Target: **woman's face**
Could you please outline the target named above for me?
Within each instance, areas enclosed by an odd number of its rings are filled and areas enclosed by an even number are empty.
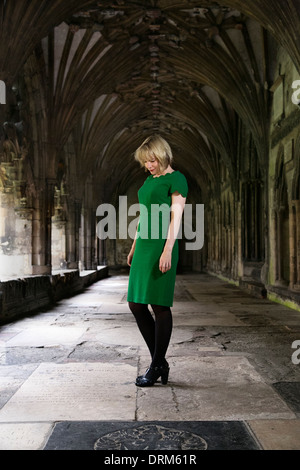
[[[147,170],[152,174],[150,175],[158,175],[160,172],[160,166],[158,161],[155,156],[150,156],[148,160],[145,162],[145,166]]]

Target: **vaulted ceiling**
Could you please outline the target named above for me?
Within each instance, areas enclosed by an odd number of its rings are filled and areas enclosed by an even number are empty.
[[[241,122],[251,133],[262,169],[267,152],[268,130],[269,90],[274,74],[277,45],[284,47],[300,73],[300,0],[255,0],[245,2],[240,0],[201,1],[185,0],[111,1],[47,0],[7,0],[0,3],[0,77],[12,84],[32,54],[36,55],[41,74],[45,77],[50,138],[55,140],[57,148],[63,148],[72,134],[75,142],[78,170],[84,182],[92,173],[111,190],[126,190],[139,171],[131,156],[144,137],[158,131],[170,141],[179,167],[186,170],[205,194],[219,180],[220,166],[220,155],[232,181],[238,177],[236,156],[238,134],[237,129]]]

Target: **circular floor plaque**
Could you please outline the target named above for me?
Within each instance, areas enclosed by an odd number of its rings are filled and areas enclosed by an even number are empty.
[[[178,430],[154,424],[148,424],[129,429],[122,429],[106,434],[98,439],[95,443],[94,448],[96,450],[207,450],[207,444],[205,440],[198,435],[185,431]]]

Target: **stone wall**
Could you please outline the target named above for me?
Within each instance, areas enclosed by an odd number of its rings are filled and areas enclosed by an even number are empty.
[[[49,307],[57,301],[79,293],[89,285],[108,276],[108,268],[105,267],[95,271],[81,273],[77,270],[63,272],[47,276],[33,276],[21,279],[14,279],[3,282],[0,282],[0,324],[8,322],[20,317],[25,316]]]
[[[239,179],[235,186],[230,179],[225,168],[223,177],[219,182],[220,196],[212,198],[206,210],[206,221],[207,249],[206,268],[210,272],[232,281],[256,295],[271,298],[299,309],[300,303],[300,106],[294,102],[295,82],[299,83],[300,77],[293,63],[285,50],[279,49],[274,61],[276,71],[270,87],[271,94],[269,140],[264,162],[254,149],[248,129],[240,129],[240,145],[238,149],[237,164],[239,171]]]
[[[300,158],[300,107],[292,100],[295,90],[292,85],[300,78],[295,67],[283,49],[278,53],[278,71],[272,90],[274,94],[271,120],[270,137],[269,172],[268,186],[269,190],[269,253],[268,290],[272,297],[289,301],[300,304],[300,196],[299,192],[300,178],[299,164]]]

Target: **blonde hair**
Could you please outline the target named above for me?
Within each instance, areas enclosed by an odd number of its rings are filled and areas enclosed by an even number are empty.
[[[158,161],[161,171],[164,171],[171,163],[173,159],[172,151],[167,141],[158,135],[152,135],[146,139],[136,151],[135,154],[135,160],[139,162],[142,168],[144,167],[146,162],[155,157]]]

